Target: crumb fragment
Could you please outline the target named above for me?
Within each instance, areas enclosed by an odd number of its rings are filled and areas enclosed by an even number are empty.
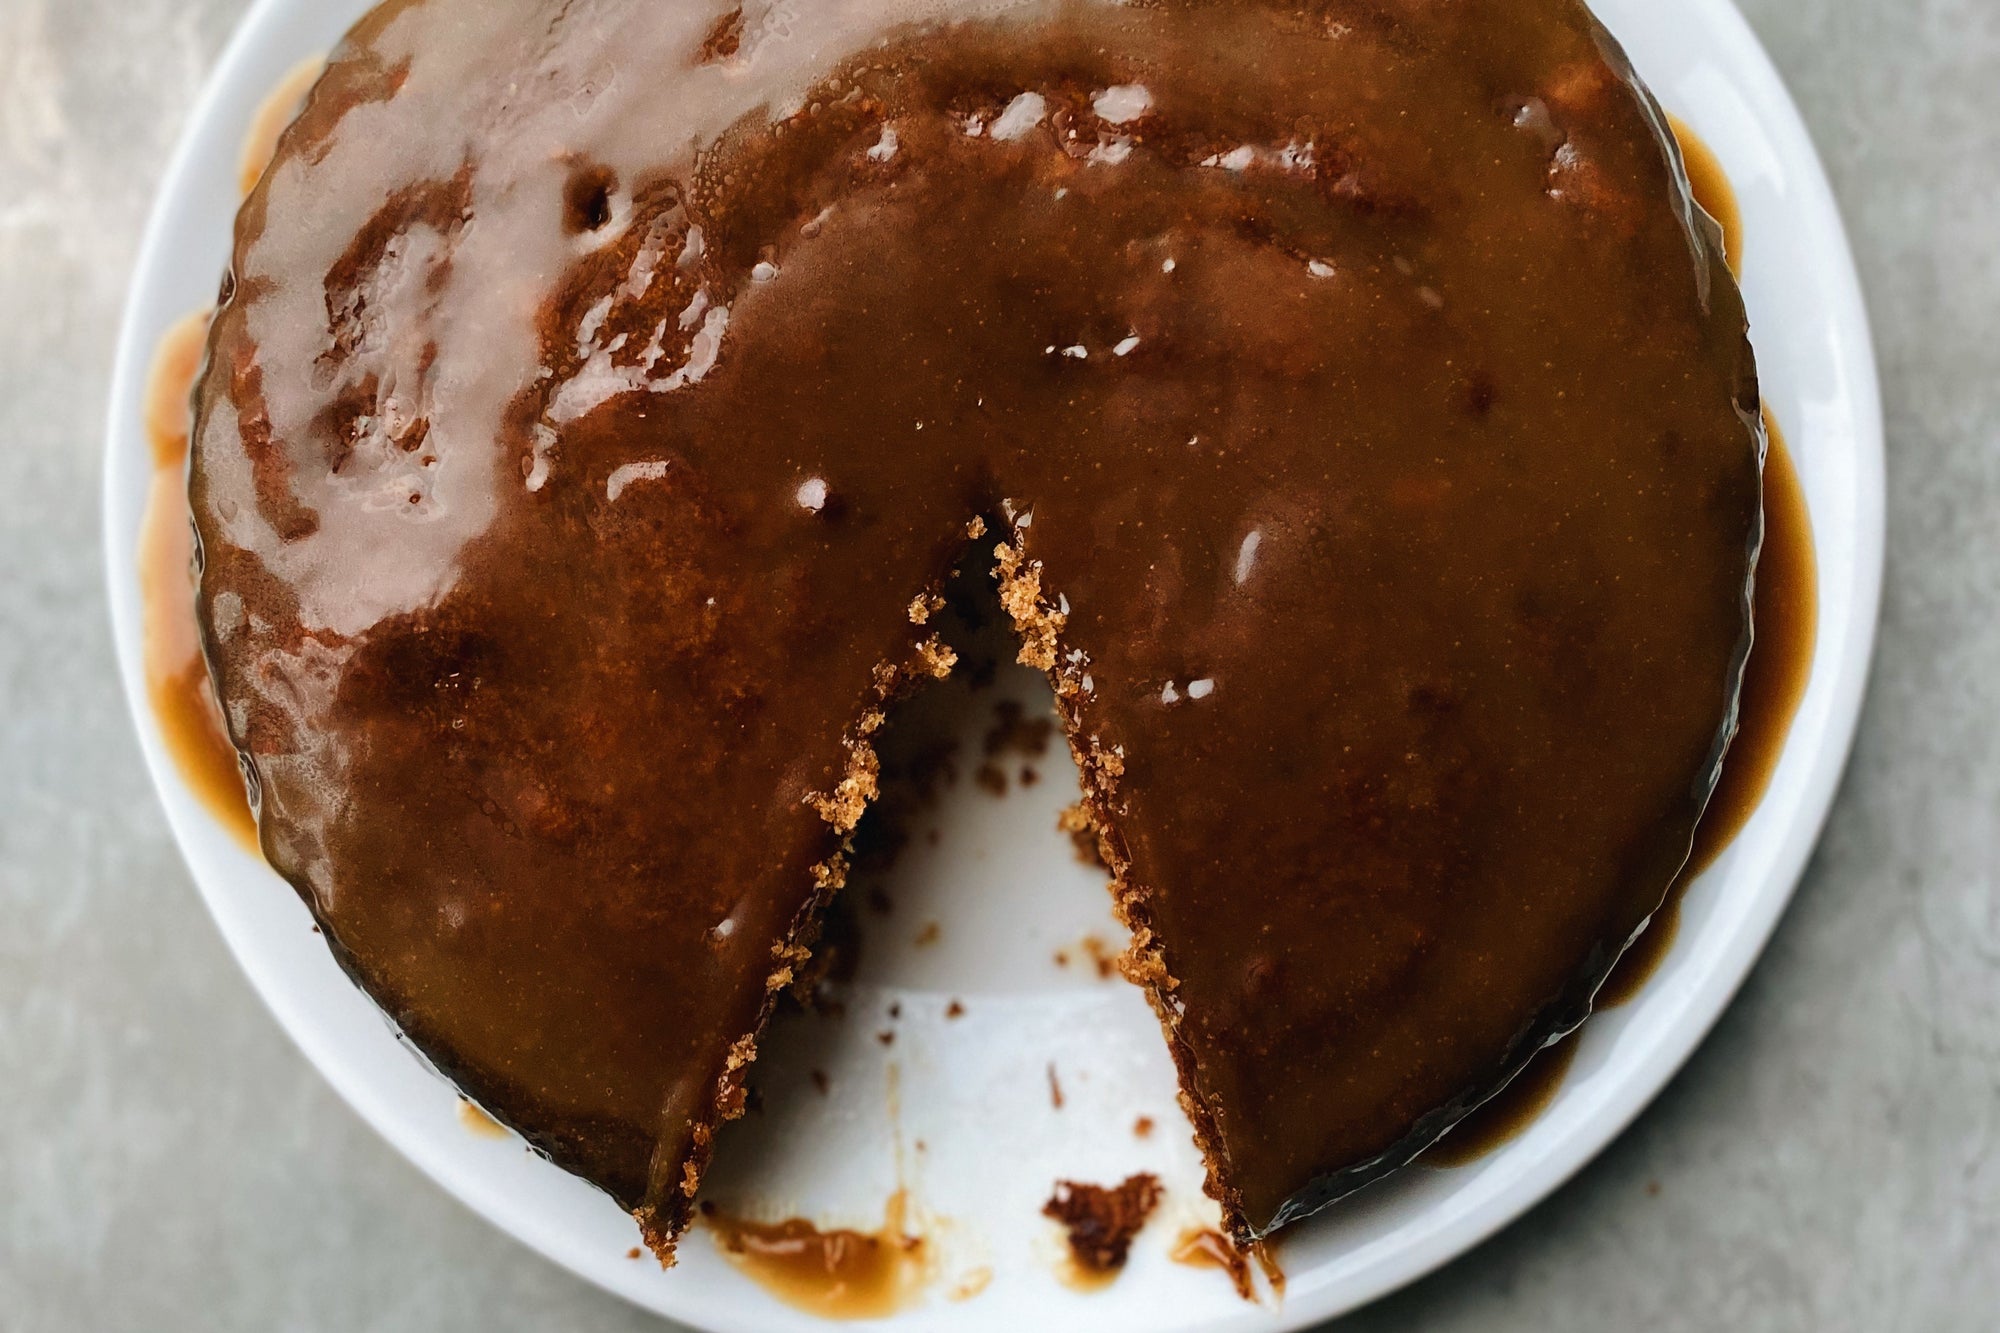
[[[627,1260],[639,1260],[642,1256],[642,1249],[636,1246],[629,1249],[626,1254]]]
[[[1055,668],[1057,638],[1069,618],[1063,611],[1045,606],[1041,596],[1042,567],[1038,562],[1028,562],[1017,547],[1002,542],[994,548],[1002,607],[1013,621],[1021,642],[1017,660],[1023,665],[1045,672]]]
[[[1101,848],[1099,836],[1093,819],[1084,803],[1079,801],[1064,808],[1058,816],[1058,829],[1069,835],[1079,862],[1106,870],[1110,868]]]
[[[925,947],[936,943],[941,936],[941,927],[937,921],[933,920],[925,923],[917,933],[914,939],[914,944],[918,947]]]
[[[1141,1115],[1134,1121],[1133,1132],[1135,1136],[1142,1139],[1149,1138],[1153,1131],[1155,1122],[1150,1116]]]
[[[1067,1228],[1070,1251],[1079,1268],[1092,1274],[1114,1273],[1126,1264],[1133,1238],[1141,1230],[1160,1200],[1162,1189],[1156,1176],[1139,1172],[1112,1188],[1071,1181],[1058,1181],[1042,1212]]]
[[[1061,1110],[1065,1104],[1065,1098],[1058,1077],[1055,1065],[1051,1061],[1047,1066],[1047,1078],[1049,1087],[1051,1104],[1054,1109]]]
[[[974,774],[975,783],[983,790],[996,797],[1005,796],[1009,788],[1008,779],[1004,771],[990,761],[981,764]]]
[[[823,1096],[828,1094],[830,1090],[830,1079],[824,1070],[817,1068],[812,1068],[809,1073],[811,1081],[816,1091]]]
[[[873,748],[863,740],[848,742],[849,762],[846,773],[831,794],[811,793],[806,799],[827,823],[839,833],[846,834],[853,830],[870,802],[878,795],[879,760]]]
[[[941,639],[934,635],[918,646],[918,660],[922,669],[933,678],[942,680],[948,677],[959,659],[956,651],[943,643]]]
[[[1116,973],[1118,964],[1118,954],[1109,944],[1095,934],[1085,936],[1081,943],[1082,950],[1091,960],[1100,979],[1109,979]]]
[[[964,1005],[957,999],[953,999],[947,1005],[944,1011],[944,1016],[948,1019],[956,1019],[963,1016],[965,1009]]]

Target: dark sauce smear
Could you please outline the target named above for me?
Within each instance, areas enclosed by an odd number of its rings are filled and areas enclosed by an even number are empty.
[[[1067,1180],[1058,1182],[1042,1213],[1064,1227],[1069,1253],[1065,1279],[1072,1285],[1094,1286],[1109,1282],[1124,1268],[1133,1239],[1143,1227],[1160,1200],[1162,1189],[1156,1176],[1141,1172],[1112,1187]]]

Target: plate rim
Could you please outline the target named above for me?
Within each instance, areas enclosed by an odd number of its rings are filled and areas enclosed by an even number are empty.
[[[1842,643],[1821,642],[1815,660],[1830,692],[1813,767],[1766,876],[1713,967],[1649,1057],[1618,1082],[1588,1121],[1495,1195],[1347,1282],[1297,1294],[1275,1312],[1258,1306],[1216,1322],[1216,1328],[1294,1329],[1355,1310],[1440,1268],[1519,1219],[1599,1155],[1677,1075],[1735,997],[1774,933],[1824,828],[1854,744],[1872,665],[1880,614],[1886,535],[1885,431],[1873,334],[1852,247],[1823,162],[1779,72],[1733,0],[1682,0],[1691,17],[1726,37],[1733,61],[1745,65],[1757,124],[1784,152],[1801,214],[1822,229],[1832,284],[1823,292],[1852,435],[1854,576],[1851,614]],[[763,1311],[731,1311],[730,1300],[673,1300],[673,1310],[576,1252],[427,1156],[420,1138],[367,1087],[365,1078],[331,1055],[304,1016],[293,1011],[259,965],[249,931],[234,924],[197,848],[200,835],[145,695],[133,550],[135,534],[123,532],[131,510],[129,445],[160,320],[155,293],[171,253],[168,223],[226,103],[239,99],[269,30],[309,8],[305,0],[255,0],[237,24],[189,112],[149,209],[121,313],[109,399],[100,507],[101,546],[121,689],[156,793],[205,908],[261,1001],[311,1065],[367,1124],[432,1181],[500,1230],[585,1280],[656,1314],[721,1331]],[[801,1329],[825,1327],[822,1321],[799,1315]],[[358,14],[370,1],[349,0]]]

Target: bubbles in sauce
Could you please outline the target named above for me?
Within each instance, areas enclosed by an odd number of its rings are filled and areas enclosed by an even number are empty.
[[[931,1256],[925,1239],[908,1231],[908,1193],[900,1189],[890,1196],[882,1228],[873,1232],[823,1228],[798,1217],[770,1223],[734,1218],[724,1211],[703,1208],[703,1224],[710,1230],[721,1253],[736,1269],[779,1300],[801,1311],[828,1319],[884,1318],[906,1308],[928,1280]]]

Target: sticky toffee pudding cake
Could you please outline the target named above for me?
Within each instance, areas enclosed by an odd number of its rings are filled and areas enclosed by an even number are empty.
[[[1027,662],[1048,674],[1132,942],[1124,966],[1156,1006],[1227,1226],[1248,1242],[1406,1163],[1588,1012],[1592,993],[1680,870],[1732,727],[1761,522],[1759,404],[1743,310],[1712,225],[1693,205],[1661,115],[1578,0],[1105,1],[1101,0],[390,0],[343,42],[243,212],[198,394],[191,477],[206,652],[255,796],[265,855],[301,892],[342,965],[444,1074],[554,1160],[613,1194],[667,1259],[776,996],[799,977],[878,772],[870,741],[897,697],[954,664],[929,623],[945,579],[972,552],[987,561]]]

